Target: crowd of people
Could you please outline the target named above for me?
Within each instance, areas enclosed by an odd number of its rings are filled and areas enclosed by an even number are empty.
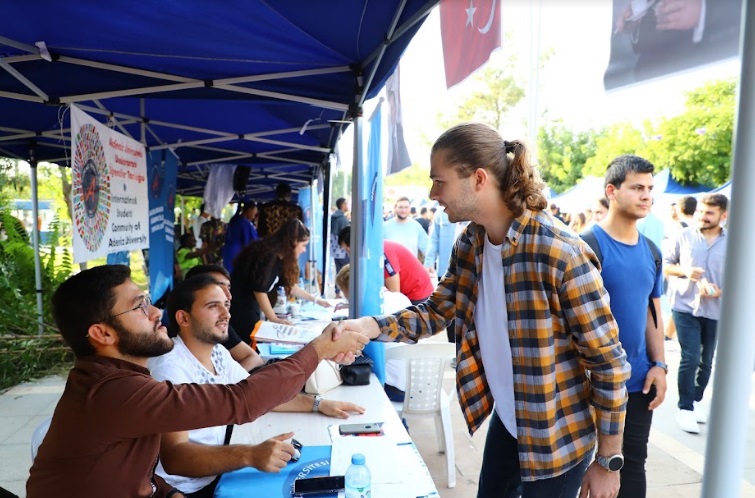
[[[651,212],[654,164],[634,155],[618,156],[607,167],[604,196],[590,212],[567,219],[542,194],[544,186],[523,142],[506,140],[490,126],[468,123],[452,127],[438,138],[431,149],[431,197],[440,207],[412,217],[409,199],[399,198],[384,226],[383,265],[387,315],[340,321],[290,358],[266,366],[248,339],[258,320],[286,321],[275,313],[269,295],[282,287],[285,294],[329,307],[329,303],[299,287],[298,259],[311,237],[283,186],[276,201],[262,206],[243,206],[227,226],[211,217],[196,228],[202,244],[189,233],[181,239],[177,259],[183,279],[169,295],[165,316],[131,280],[127,266],[107,265],[83,271],[59,286],[53,299],[55,321],[77,358],[47,434],[32,467],[26,491],[31,498],[56,490],[66,496],[120,495],[165,497],[212,496],[219,474],[248,466],[275,473],[295,454],[287,432],[256,445],[226,445],[231,437],[225,425],[250,421],[270,410],[309,411],[340,418],[364,411],[359,405],[300,394],[305,381],[322,358],[350,364],[369,341],[413,343],[444,331],[457,348],[456,369],[458,400],[471,435],[489,418],[477,497],[589,496],[595,498],[646,496],[645,462],[653,412],[665,400],[667,370],[663,337],[672,331],[664,325],[660,297],[668,292],[681,351],[677,424],[686,432],[697,433],[706,413],[699,406],[711,373],[722,294],[728,199],[720,194],[703,196],[690,213],[690,201],[680,199],[676,225],[659,247],[639,226]],[[330,244],[337,266],[336,289],[349,298],[350,224],[347,199],[337,199],[331,218]],[[391,378],[392,395],[401,395],[401,379]]]

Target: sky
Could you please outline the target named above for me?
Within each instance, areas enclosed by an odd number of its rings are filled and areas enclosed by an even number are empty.
[[[526,122],[529,116],[532,95],[536,95],[536,104],[540,115],[546,110],[549,119],[559,119],[576,130],[596,128],[612,123],[625,121],[640,124],[643,120],[675,115],[684,110],[684,93],[714,79],[737,76],[739,68],[738,61],[729,61],[607,93],[603,87],[603,75],[608,64],[612,23],[612,1],[509,0],[502,2],[503,46],[493,54],[493,58],[503,60],[513,54],[517,57],[527,95],[522,103],[514,110],[504,126],[504,139],[530,139]],[[435,123],[439,112],[453,107],[474,88],[475,82],[469,78],[450,90],[445,90],[439,16],[437,7],[429,16],[405,52],[400,64],[404,128],[413,163],[429,164],[429,147],[440,132]],[[541,52],[552,51],[553,55],[538,74],[538,92],[532,92],[525,80],[539,43]],[[538,125],[547,124],[539,118]]]

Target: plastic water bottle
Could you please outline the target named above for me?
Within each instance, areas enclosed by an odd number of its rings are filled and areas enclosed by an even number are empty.
[[[287,306],[286,299],[285,289],[283,286],[279,286],[277,293],[277,298],[275,306],[273,311],[277,314],[286,314],[287,310],[286,311]]]
[[[371,498],[371,474],[369,469],[365,463],[365,456],[360,453],[352,454],[351,464],[347,469],[345,475],[345,498]]]

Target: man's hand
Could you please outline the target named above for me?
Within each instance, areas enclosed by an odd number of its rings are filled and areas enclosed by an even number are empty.
[[[584,476],[580,493],[579,498],[615,498],[618,494],[620,487],[620,472],[611,472],[600,466],[597,462],[592,462],[588,468]]]
[[[286,466],[294,454],[294,447],[290,444],[283,441],[293,437],[294,433],[290,432],[276,436],[261,443],[250,447],[250,462],[249,466],[253,467],[263,472],[267,472],[276,473]]]
[[[656,28],[659,30],[688,30],[693,29],[699,24],[702,10],[702,0],[662,0],[657,3],[655,11],[656,15]]]
[[[332,330],[332,337],[334,341],[339,339],[344,332],[351,331],[365,335],[371,339],[377,338],[380,333],[380,329],[375,320],[371,317],[364,317],[359,319],[343,320],[336,323],[334,329],[329,329],[333,324],[325,330]],[[355,356],[361,355],[361,351],[357,354],[350,356],[346,354],[337,356],[332,360],[338,363],[345,364],[353,363]]]
[[[642,392],[646,395],[650,390],[651,386],[655,384],[656,393],[655,397],[649,404],[648,409],[653,410],[660,406],[664,400],[667,388],[666,377],[666,373],[664,369],[653,365],[647,373],[645,383]]]
[[[702,277],[704,273],[704,268],[698,267],[690,267],[685,270],[686,275],[691,281],[695,282],[699,281]]]
[[[323,400],[320,403],[319,408],[319,412],[327,416],[337,418],[346,419],[350,417],[349,412],[358,414],[362,414],[366,411],[364,408],[353,403],[341,401],[329,400]]]
[[[347,330],[336,334],[336,325],[332,322],[326,328],[321,335],[312,341],[320,359],[330,359],[339,362],[350,355],[358,356],[369,342],[369,338],[357,331]]]
[[[700,293],[701,298],[708,298],[708,299],[720,297],[722,293],[721,289],[715,284],[708,282],[706,282],[704,286],[701,286]]]

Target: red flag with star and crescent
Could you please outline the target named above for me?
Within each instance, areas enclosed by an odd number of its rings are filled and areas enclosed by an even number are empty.
[[[450,88],[463,80],[487,61],[492,51],[501,46],[501,12],[499,2],[495,0],[442,0],[440,6],[441,34],[444,58],[446,86]]]

